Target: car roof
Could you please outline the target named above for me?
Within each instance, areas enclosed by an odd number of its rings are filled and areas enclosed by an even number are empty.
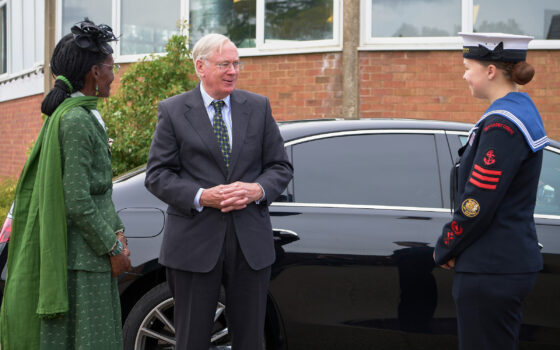
[[[357,130],[382,130],[386,129],[395,130],[401,129],[406,130],[441,130],[463,132],[468,132],[473,126],[473,124],[457,122],[430,120],[406,119],[390,119],[377,118],[373,119],[309,119],[285,121],[278,122],[279,127],[284,141],[287,142],[309,136],[338,132]],[[143,165],[114,179],[114,183],[122,182],[136,175],[145,171],[146,166]],[[550,140],[550,145],[560,150],[560,143],[554,140]]]
[[[473,124],[446,121],[426,120],[404,119],[383,119],[378,118],[374,119],[358,119],[354,120],[342,119],[321,119],[288,121],[278,122],[283,137],[285,141],[289,141],[303,137],[320,134],[335,132],[358,130],[406,129],[409,130],[443,130],[467,132],[472,128]]]

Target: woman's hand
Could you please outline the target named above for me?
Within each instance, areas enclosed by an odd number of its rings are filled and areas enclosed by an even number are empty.
[[[453,258],[451,259],[445,263],[441,265],[440,266],[445,269],[449,270],[453,268],[454,268],[455,264],[455,258]]]
[[[125,255],[125,251],[128,252],[128,249],[124,249],[120,254],[113,256],[110,257],[111,267],[111,273],[113,277],[117,277],[123,273],[131,270],[131,264],[130,259],[126,253]]]
[[[455,267],[455,262],[456,258],[453,258],[451,259],[445,263],[439,266],[445,269],[449,270]],[[436,260],[435,255],[435,248],[433,252],[433,257],[434,261]]]
[[[114,256],[110,256],[111,266],[111,272],[113,277],[117,277],[123,273],[131,270],[131,264],[129,256],[130,256],[130,252],[127,245],[128,241],[123,232],[118,230],[117,235],[117,239],[121,242],[123,247],[122,251],[118,254]]]
[[[122,243],[123,247],[123,249],[122,254],[126,255],[128,257],[130,256],[130,252],[127,245],[128,241],[124,234],[122,232],[118,232],[117,235],[118,240]]]

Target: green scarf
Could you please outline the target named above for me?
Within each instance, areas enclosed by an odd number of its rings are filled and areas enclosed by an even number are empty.
[[[42,318],[54,318],[65,314],[68,310],[67,267],[67,233],[64,194],[62,184],[62,169],[59,139],[59,127],[62,116],[71,109],[81,106],[91,109],[96,109],[98,97],[81,96],[66,99],[44,123],[29,157],[25,164],[19,179],[15,194],[12,229],[9,245],[7,265],[7,275],[2,306],[0,313],[0,332],[2,349],[38,349],[40,342],[40,323]]]

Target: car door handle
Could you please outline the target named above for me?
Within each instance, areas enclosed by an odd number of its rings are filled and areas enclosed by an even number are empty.
[[[273,228],[274,240],[278,242],[282,245],[293,242],[299,240],[299,235],[295,232],[291,230]]]

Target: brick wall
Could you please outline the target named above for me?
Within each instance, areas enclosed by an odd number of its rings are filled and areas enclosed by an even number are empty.
[[[547,50],[543,51],[531,51],[528,56],[528,62],[535,67],[536,73],[533,81],[526,85],[526,90],[531,96],[538,108],[544,123],[547,132],[550,137],[556,140],[560,140],[560,57],[558,51]]]
[[[475,123],[488,106],[488,101],[473,98],[466,83],[462,78],[464,72],[461,55],[454,51],[401,51],[397,52],[360,52],[360,118],[404,118],[449,120]],[[537,50],[529,52],[527,61],[534,66],[536,73],[532,81],[519,89],[529,93],[541,113],[547,132],[551,138],[560,139],[560,95],[558,95],[560,86],[560,58],[557,51]]]
[[[320,118],[340,118],[342,111],[342,62],[340,53],[327,53],[323,54],[309,54],[260,57],[243,57],[244,68],[241,72],[238,82],[238,87],[267,96],[270,100],[274,117],[278,120],[311,119]]]
[[[41,117],[40,107],[44,96],[43,94],[36,95],[0,103],[0,182],[3,178],[10,177],[18,177],[27,158],[28,152],[39,134],[43,121]],[[116,91],[120,85],[121,70],[116,77],[111,87],[112,94]]]
[[[487,101],[474,99],[462,78],[463,68],[461,54],[454,51],[361,51],[359,55],[360,103],[360,118],[406,118],[446,120],[476,122],[488,105]],[[243,58],[245,65],[238,82],[238,87],[268,96],[271,101],[274,117],[278,120],[288,120],[342,117],[342,53],[318,53],[291,55],[252,57]],[[39,132],[42,122],[39,112],[42,94],[0,104],[0,177],[19,175],[26,157],[26,152]],[[560,141],[560,57],[557,51],[536,50],[529,52],[528,61],[535,67],[536,75],[532,82],[520,90],[529,92],[539,109],[550,137]],[[120,84],[118,76],[112,86],[113,94]],[[123,67],[119,75],[127,68]]]
[[[14,177],[19,175],[27,157],[27,152],[33,144],[39,132],[42,125],[42,120],[40,114],[40,106],[42,101],[43,95],[37,95],[18,99],[0,103],[0,179],[6,177]]]

